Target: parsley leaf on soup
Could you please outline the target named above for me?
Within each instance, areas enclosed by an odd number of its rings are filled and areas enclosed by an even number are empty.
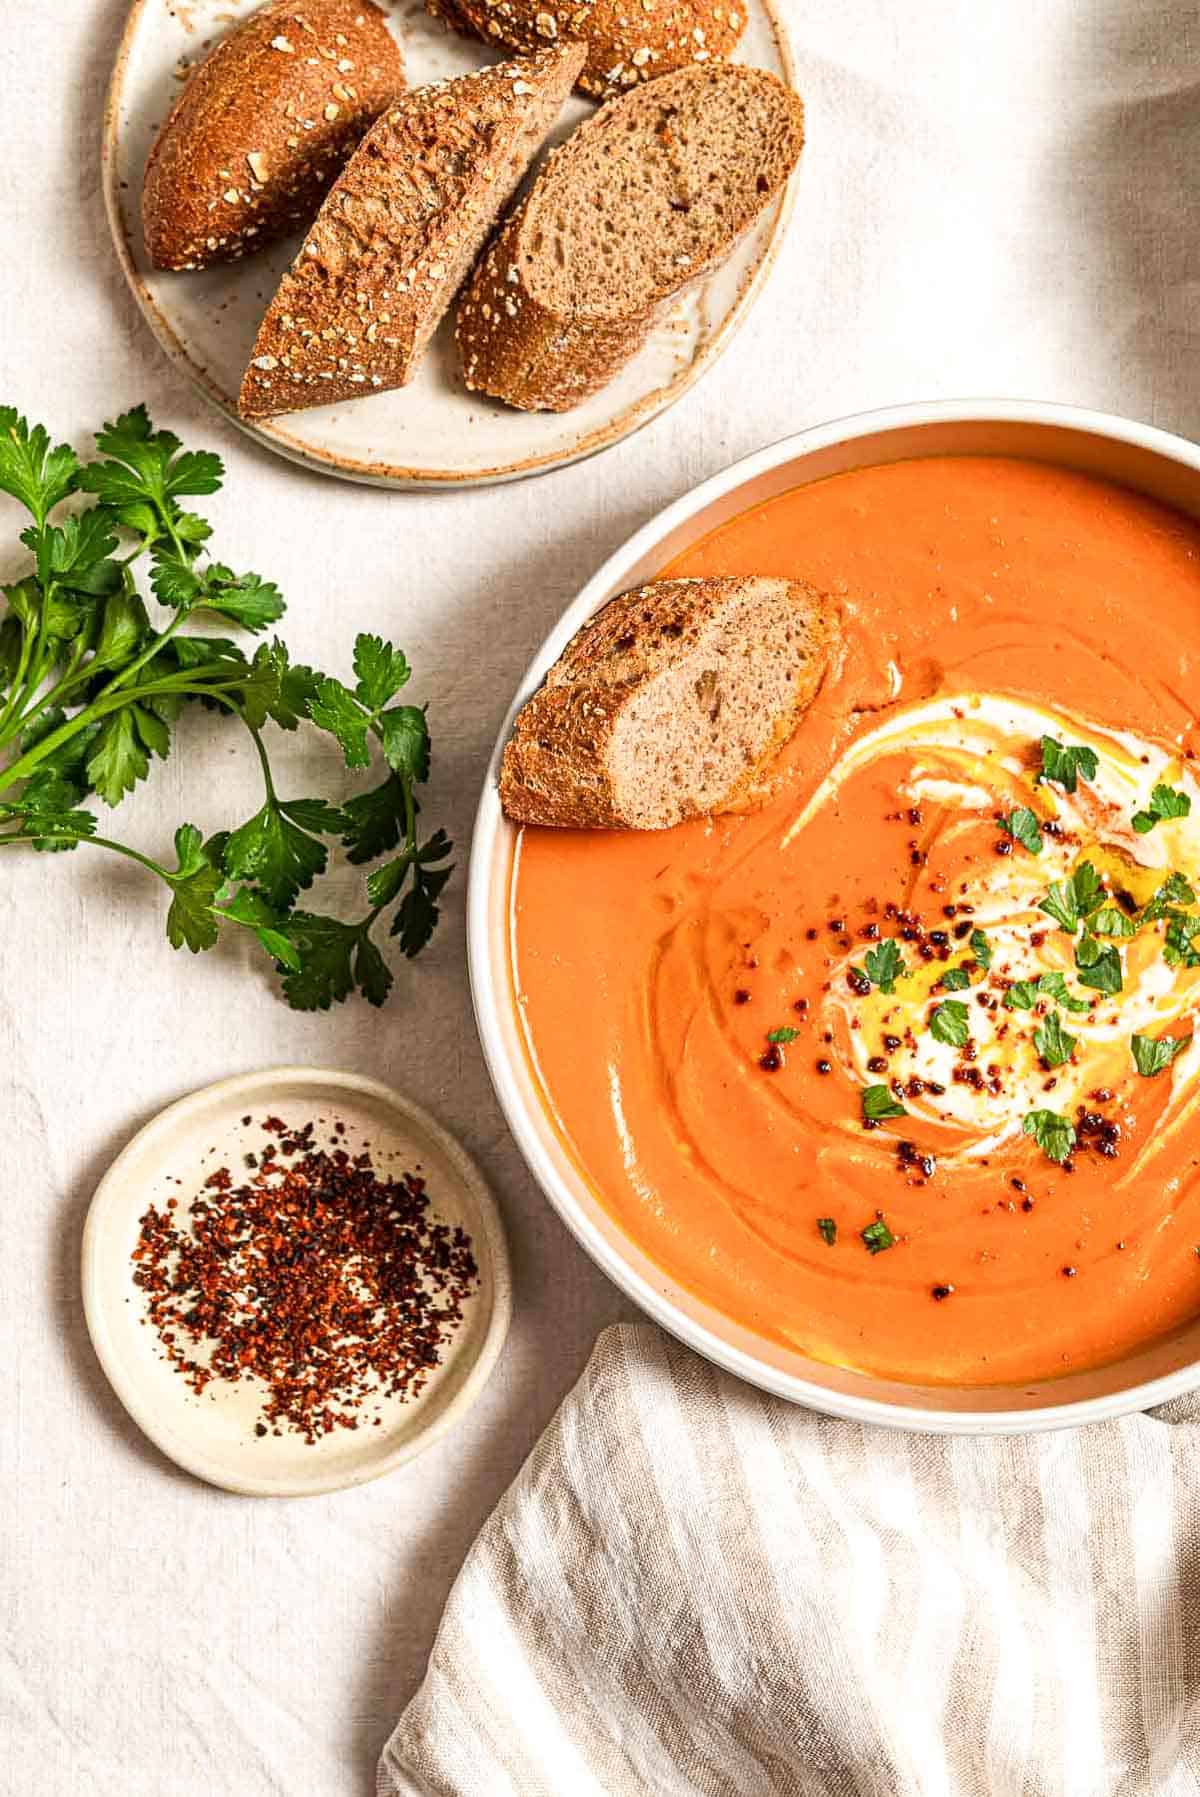
[[[1152,1077],[1170,1066],[1178,1055],[1191,1044],[1192,1036],[1167,1036],[1157,1039],[1134,1033],[1130,1038],[1130,1047],[1137,1070],[1142,1076]]]
[[[1093,781],[1098,769],[1098,755],[1090,747],[1074,744],[1065,745],[1053,737],[1044,735],[1041,739],[1042,765],[1037,781],[1048,781],[1059,785],[1068,793],[1075,793],[1078,776]]]
[[[1087,1000],[1078,998],[1071,993],[1067,985],[1065,976],[1060,970],[1040,974],[1036,984],[1038,995],[1056,999],[1066,1010],[1081,1014],[1090,1010],[1090,1006]]]
[[[887,938],[869,951],[865,958],[865,971],[868,978],[885,996],[894,993],[896,980],[904,976],[907,971],[899,946],[894,938]]]
[[[889,1249],[894,1246],[896,1238],[881,1217],[860,1231],[862,1241],[872,1255]]]
[[[1076,1132],[1070,1121],[1059,1113],[1048,1109],[1035,1109],[1024,1116],[1022,1127],[1024,1133],[1034,1139],[1048,1158],[1060,1164],[1065,1162],[1076,1142]]]
[[[1153,897],[1141,913],[1139,922],[1149,922],[1171,914],[1174,907],[1191,905],[1196,902],[1196,893],[1186,878],[1178,872],[1172,872],[1159,887]]]
[[[1106,906],[1097,911],[1090,920],[1089,927],[1093,934],[1126,939],[1136,934],[1137,923],[1123,911],[1116,907]]]
[[[942,1043],[958,1047],[965,1045],[969,1034],[969,1018],[966,1004],[956,1000],[948,1000],[937,1005],[930,1015],[929,1026],[934,1039]]]
[[[1084,861],[1066,881],[1052,883],[1039,908],[1055,919],[1066,932],[1073,934],[1081,921],[1097,909],[1104,897],[1103,884],[1092,863]]]
[[[1048,1068],[1054,1068],[1069,1061],[1078,1039],[1065,1030],[1058,1012],[1053,1011],[1048,1014],[1035,1032],[1034,1039],[1039,1056]]]
[[[1077,978],[1082,985],[1109,995],[1119,994],[1123,986],[1123,971],[1119,950],[1111,943],[1102,946],[1094,937],[1085,933],[1076,947]]]
[[[977,966],[982,970],[986,971],[991,965],[993,957],[993,952],[985,932],[979,928],[974,928],[969,938],[969,946]]]
[[[970,977],[965,968],[958,966],[948,968],[940,975],[938,983],[944,990],[949,991],[963,990],[970,986]]]
[[[1200,932],[1200,916],[1179,913],[1169,918],[1162,955],[1169,966],[1200,967],[1200,954],[1195,945],[1195,938]]]
[[[1189,816],[1191,809],[1191,798],[1179,789],[1158,783],[1153,789],[1148,809],[1134,813],[1131,820],[1133,830],[1139,834],[1147,834],[1160,821]]]
[[[861,1100],[863,1120],[867,1123],[874,1123],[906,1115],[906,1108],[894,1095],[888,1085],[880,1083],[862,1089]]]
[[[784,1026],[767,1031],[767,1041],[774,1045],[787,1045],[796,1039],[800,1033],[797,1029],[790,1026]]]
[[[1032,854],[1041,854],[1043,847],[1043,839],[1039,822],[1034,812],[1027,807],[1018,807],[1000,821],[1000,827],[1024,847]]]
[[[835,1219],[827,1217],[817,1218],[817,1227],[822,1239],[828,1247],[835,1245],[837,1240],[837,1224]]]

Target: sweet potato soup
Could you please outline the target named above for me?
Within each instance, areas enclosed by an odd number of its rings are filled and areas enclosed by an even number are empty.
[[[802,575],[841,602],[842,649],[784,757],[765,808],[654,833],[523,831],[512,879],[514,980],[531,1058],[552,1117],[603,1206],[658,1265],[732,1319],[811,1355],[888,1377],[981,1384],[1038,1379],[1110,1360],[1200,1313],[1200,1046],[1192,1037],[1200,986],[1200,738],[1192,703],[1200,652],[1200,529],[1162,507],[1088,477],[1015,460],[959,457],[864,469],[795,490],[726,524],[663,572]]]

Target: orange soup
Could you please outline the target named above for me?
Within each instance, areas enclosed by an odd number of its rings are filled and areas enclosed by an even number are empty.
[[[794,490],[724,525],[662,572],[804,576],[841,604],[840,654],[784,756],[764,808],[651,833],[523,831],[512,876],[514,981],[531,1059],[556,1126],[606,1210],[665,1271],[732,1319],[815,1357],[892,1378],[974,1384],[1029,1381],[1106,1362],[1200,1312],[1200,1045],[1192,1039],[1200,986],[1200,792],[1192,686],[1200,663],[1200,529],[1137,495],[1084,476],[1024,461],[963,457],[868,468]]]

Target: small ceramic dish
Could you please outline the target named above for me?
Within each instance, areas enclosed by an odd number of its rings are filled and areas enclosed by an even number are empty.
[[[526,673],[499,735],[482,793],[472,842],[468,902],[468,950],[477,1023],[495,1088],[519,1148],[550,1201],[597,1264],[647,1313],[713,1362],[780,1396],[851,1420],[921,1431],[994,1434],[1072,1426],[1142,1410],[1200,1386],[1200,1319],[1105,1366],[1023,1386],[911,1385],[820,1362],[750,1331],[703,1301],[646,1256],[606,1211],[544,1105],[518,1020],[511,972],[510,891],[517,830],[502,814],[498,792],[499,763],[514,717],[575,633],[609,599],[655,577],[667,563],[728,520],[790,489],[853,469],[925,456],[970,455],[1025,457],[1102,476],[1200,519],[1200,447],[1147,425],[1061,405],[1000,400],[915,403],[844,419],[791,436],[725,469],[654,517],[608,560],[563,614]]]
[[[459,371],[450,320],[444,321],[411,385],[400,390],[248,424],[237,415],[236,398],[259,321],[299,242],[291,239],[241,263],[187,274],[151,270],[143,251],[139,200],[146,158],[158,127],[177,95],[188,64],[202,58],[214,39],[257,7],[261,0],[133,0],[113,72],[103,125],[102,176],[110,226],[124,273],[150,327],[169,357],[229,419],[268,448],[317,470],[358,481],[393,487],[467,486],[505,481],[549,470],[612,446],[681,397],[727,345],[765,281],[787,224],[795,180],[725,262],[682,298],[635,359],[601,392],[567,413],[523,413],[465,390]],[[447,30],[414,4],[391,18],[402,40],[410,87],[458,75],[492,60],[486,48]],[[793,85],[792,57],[773,0],[749,0],[738,60],[766,69]],[[573,95],[549,141],[559,141],[594,108]]]
[[[82,1290],[87,1324],[101,1365],[126,1410],[163,1453],[199,1478],[244,1496],[303,1496],[365,1483],[401,1465],[439,1438],[467,1412],[485,1385],[503,1345],[511,1314],[511,1277],[501,1217],[478,1169],[459,1145],[425,1112],[381,1083],[355,1075],[298,1067],[270,1070],[209,1085],[168,1107],[132,1139],[102,1179],[88,1212],[82,1244]],[[352,1155],[367,1147],[380,1175],[414,1172],[426,1178],[431,1211],[441,1223],[461,1226],[471,1238],[480,1276],[439,1365],[417,1397],[380,1403],[381,1426],[335,1430],[310,1445],[295,1431],[256,1435],[263,1387],[256,1381],[212,1381],[199,1396],[164,1357],[155,1330],[145,1321],[146,1299],[133,1280],[131,1255],[147,1205],[192,1197],[210,1173],[224,1166],[238,1173],[246,1156],[272,1140],[261,1125],[271,1116],[296,1130],[314,1121],[316,1146],[324,1146],[337,1122],[345,1129],[340,1142]]]

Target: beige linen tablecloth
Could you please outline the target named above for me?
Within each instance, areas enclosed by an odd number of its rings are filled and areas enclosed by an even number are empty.
[[[726,1377],[651,1326],[618,1326],[603,1333],[588,1367],[473,1548],[451,1596],[425,1682],[388,1743],[379,1768],[378,1797],[1033,1797],[1196,1797],[1200,1776],[1200,1403],[1076,1431],[995,1439],[912,1435],[821,1418]]]
[[[1106,408],[1200,435],[1200,0],[782,0],[810,131],[791,226],[763,295],[722,357],[681,403],[611,453],[516,487],[410,495],[350,487],[280,461],[216,416],[157,348],[122,280],[104,219],[98,149],[104,90],[131,0],[8,1],[2,12],[6,153],[0,166],[4,378],[0,395],[84,449],[101,421],[140,399],[190,446],[220,451],[229,483],[210,505],[218,554],[277,582],[290,603],[283,634],[297,657],[346,678],[355,630],[374,629],[405,647],[435,740],[426,816],[454,836],[459,866],[431,949],[399,973],[391,1004],[300,1016],[283,1007],[246,949],[177,956],[166,945],[155,883],[79,854],[5,862],[0,994],[5,1193],[0,1208],[0,1794],[10,1797],[365,1797],[386,1735],[419,1684],[450,1586],[476,1534],[584,1364],[600,1328],[631,1313],[539,1194],[504,1126],[475,1038],[465,971],[463,861],[488,752],[528,659],[579,588],[630,533],[696,482],[783,434],[866,407],[970,392],[1044,398]],[[502,1361],[478,1404],[455,1431],[386,1481],[293,1504],[238,1500],[174,1472],[125,1417],[90,1352],[79,1301],[78,1250],[83,1214],[101,1173],[138,1125],[191,1088],[245,1069],[300,1062],[381,1076],[432,1110],[479,1158],[502,1204],[514,1251],[516,1314]],[[951,1469],[970,1465],[971,1446],[872,1446],[847,1431],[848,1525],[862,1486],[890,1520],[874,1562],[809,1499],[779,1511],[804,1605],[854,1599],[864,1675],[845,1669],[834,1604],[810,1667],[818,1725],[858,1746],[878,1732],[918,1761],[942,1722],[937,1613],[930,1609],[913,1644],[891,1594],[912,1563],[910,1453]],[[1041,1680],[1040,1710],[1023,1710],[1036,1659],[1020,1638],[1004,1649],[994,1720],[979,1722],[996,1667],[967,1637],[955,1675],[971,1695],[955,1737],[986,1763],[1022,1762],[1024,1726],[1071,1729],[1060,1787],[1096,1797],[1095,1754],[1121,1761],[1121,1742],[1079,1703],[1055,1717],[1058,1670]],[[1145,1727],[1170,1759],[1181,1611],[1155,1587],[1171,1489],[1164,1472],[1114,1494],[1137,1490],[1145,1608],[1114,1626],[1103,1584],[1073,1602],[1107,1653],[1144,1654],[1146,1693],[1129,1678],[1130,1760]],[[161,859],[182,820],[218,829],[262,802],[256,760],[209,720],[192,720],[185,747],[121,808],[119,833]],[[463,1679],[518,1744],[530,1736],[524,1701],[457,1602],[437,1666],[451,1660],[454,1629],[473,1642]],[[631,1527],[653,1529],[652,1579],[636,1597],[648,1620],[696,1628],[670,1574],[680,1550],[651,1487],[637,1495]],[[1080,1449],[1049,1442],[1001,1451],[1002,1515],[1021,1508],[1012,1466],[1043,1456],[1049,1490]],[[446,1713],[425,1698],[404,1731],[410,1758],[426,1724],[460,1791],[493,1797],[447,1749]],[[779,1413],[760,1478],[838,1432]],[[985,1501],[973,1501],[967,1545],[938,1536],[934,1571],[993,1554]],[[200,45],[222,27],[229,0],[173,0]],[[617,1497],[622,1465],[599,1452],[580,1525]],[[313,791],[312,749],[288,737],[278,748],[290,793]],[[1179,1430],[1131,1426],[1131,1451],[1164,1465]],[[777,1610],[764,1601],[750,1638],[775,1680]],[[722,1565],[696,1612],[709,1628],[734,1587]],[[3,580],[19,570],[17,506],[4,502]],[[438,30],[416,0],[392,0],[402,33]],[[549,1762],[540,1785],[563,1797],[590,1790]],[[582,1712],[569,1704],[541,1738],[562,1743]],[[922,1772],[930,1793],[957,1778],[932,1754]],[[623,1412],[620,1451],[644,1453],[632,1412]],[[493,1790],[537,1794],[538,1782],[498,1773]],[[608,1778],[614,1797],[656,1788],[624,1774]],[[1127,1559],[1096,1555],[1101,1578],[1130,1576]],[[589,1679],[617,1664],[613,1645],[588,1659]],[[635,1726],[603,1683],[592,1700]],[[1055,1649],[1073,1667],[1072,1610]],[[806,1546],[823,1513],[835,1546]],[[570,1609],[551,1613],[566,1655]],[[547,1492],[545,1449],[530,1476]],[[357,902],[348,882],[327,906]]]

